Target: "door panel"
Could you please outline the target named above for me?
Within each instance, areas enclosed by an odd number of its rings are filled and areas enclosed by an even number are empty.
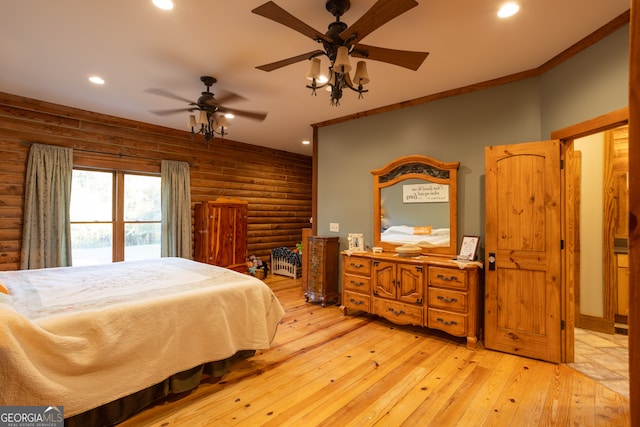
[[[560,362],[561,354],[561,245],[560,212],[560,141],[539,142],[490,147],[485,148],[486,209],[486,248],[487,260],[486,283],[485,344],[487,348],[554,362]]]
[[[397,267],[398,271],[397,275],[400,281],[398,291],[397,299],[400,301],[410,303],[422,303],[424,299],[424,268],[421,266],[406,265],[400,264]]]

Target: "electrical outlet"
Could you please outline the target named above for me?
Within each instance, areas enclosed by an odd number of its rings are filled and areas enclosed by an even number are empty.
[[[339,232],[339,223],[330,223],[329,226],[330,231],[335,232]]]

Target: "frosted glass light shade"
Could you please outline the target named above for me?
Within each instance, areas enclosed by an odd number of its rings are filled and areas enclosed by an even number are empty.
[[[315,57],[310,60],[310,65],[308,71],[306,75],[306,79],[311,80],[316,79],[317,81],[320,77],[320,72],[321,62],[319,58]]]
[[[218,130],[224,128],[226,129],[228,127],[228,123],[226,117],[223,115],[219,117],[217,121],[217,125],[216,127]]]
[[[202,111],[202,109],[199,114],[199,116],[197,122],[198,125],[208,125],[209,122],[206,111]]]
[[[340,73],[349,73],[352,69],[349,59],[348,48],[345,46],[340,46],[337,51],[336,59],[333,66],[333,70]]]
[[[189,116],[188,127],[189,128],[193,129],[198,127],[198,125],[196,122],[195,114],[194,116],[193,114]]]
[[[370,81],[367,70],[365,61],[359,61],[357,62],[356,71],[354,77],[354,83],[357,85],[361,84],[364,85],[368,84]]]

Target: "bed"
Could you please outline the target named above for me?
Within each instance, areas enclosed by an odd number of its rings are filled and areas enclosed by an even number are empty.
[[[402,225],[391,226],[382,232],[380,241],[389,243],[409,245],[415,245],[423,247],[434,247],[449,246],[450,240],[450,232],[449,228],[437,228],[433,229],[429,226],[421,227],[417,227]]]
[[[271,266],[272,274],[282,275],[295,279],[301,276],[302,272],[302,265],[301,254],[286,247],[273,248],[271,252]]]
[[[109,405],[117,412],[137,412],[118,399],[130,396],[147,403],[170,392],[173,382],[179,389],[195,385],[201,372],[222,372],[232,361],[252,355],[255,350],[268,348],[285,313],[276,297],[266,284],[254,277],[226,269],[179,258],[162,258],[155,260],[116,263],[100,266],[72,267],[0,272],[0,385],[0,405],[63,406],[66,420],[78,420],[77,425],[95,425],[95,416],[105,425],[104,414],[91,414]]]

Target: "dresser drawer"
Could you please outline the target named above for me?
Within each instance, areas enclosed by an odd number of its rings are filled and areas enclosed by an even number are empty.
[[[467,288],[466,272],[467,271],[455,268],[431,267],[428,268],[429,282],[429,286],[436,286],[452,288],[466,290]]]
[[[371,281],[370,277],[358,276],[359,275],[344,274],[342,282],[343,289],[346,291],[351,291],[363,293],[370,294],[371,290]]]
[[[370,277],[371,273],[371,261],[369,258],[365,258],[345,256],[343,259],[343,272],[350,274],[355,274]]]
[[[463,292],[441,288],[435,288],[429,287],[428,292],[428,306],[431,307],[447,310],[453,310],[467,313],[467,294]]]
[[[465,336],[467,331],[467,317],[465,314],[453,313],[441,310],[428,308],[428,328],[439,329],[455,336]]]
[[[347,291],[343,291],[342,304],[345,307],[352,310],[359,310],[369,312],[371,311],[370,302],[371,297],[360,293]]]
[[[423,326],[423,307],[414,305],[406,304],[391,300],[387,300],[380,298],[374,298],[373,303],[373,314],[383,317],[396,324],[406,324]]]

